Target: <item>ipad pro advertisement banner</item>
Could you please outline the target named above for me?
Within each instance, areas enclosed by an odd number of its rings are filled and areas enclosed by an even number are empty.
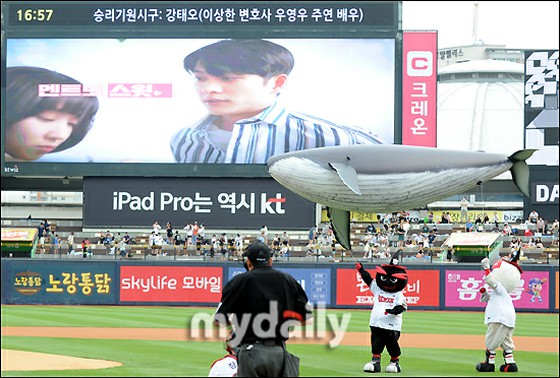
[[[107,228],[125,225],[141,228],[150,228],[156,220],[164,227],[169,221],[175,230],[181,230],[188,223],[204,224],[207,229],[246,229],[259,230],[264,224],[270,229],[295,229],[308,228],[315,224],[315,212],[316,204],[305,199],[284,188],[271,178],[149,178],[121,178],[85,177],[84,182],[84,228]]]

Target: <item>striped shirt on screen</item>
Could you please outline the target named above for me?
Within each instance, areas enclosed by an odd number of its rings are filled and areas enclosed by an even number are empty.
[[[182,163],[224,163],[247,164],[265,164],[270,157],[277,154],[310,148],[341,145],[370,144],[382,144],[381,140],[372,134],[357,127],[342,126],[314,117],[299,113],[290,112],[277,103],[275,103],[253,118],[238,121],[234,126],[231,137],[226,149],[222,149],[219,144],[211,140],[209,128],[218,117],[210,114],[191,127],[182,129],[171,138],[171,149],[176,161]]]

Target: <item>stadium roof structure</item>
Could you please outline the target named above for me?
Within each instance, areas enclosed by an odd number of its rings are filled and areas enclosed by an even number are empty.
[[[509,155],[524,148],[524,97],[523,78],[524,68],[523,64],[505,61],[491,60],[475,60],[447,66],[439,70],[437,130],[437,147],[456,150],[482,151]],[[511,179],[511,174],[508,172],[498,177],[502,179]]]

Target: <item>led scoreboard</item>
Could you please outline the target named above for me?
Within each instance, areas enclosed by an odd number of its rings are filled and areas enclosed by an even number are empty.
[[[321,130],[303,132],[301,123],[316,120],[338,126],[343,130],[361,130],[382,143],[401,143],[401,68],[402,52],[401,1],[299,1],[295,2],[234,1],[146,1],[132,2],[2,1],[2,176],[81,176],[268,177],[266,162],[259,156],[283,149],[319,147],[331,138],[344,138],[339,134],[327,135]],[[203,73],[189,71],[184,59],[192,52],[225,40],[267,41],[286,49],[293,58],[293,67],[274,88],[273,104],[260,114],[246,117],[231,126],[227,117],[249,114],[243,107],[251,101],[261,101],[265,96],[240,92],[240,82],[269,70],[268,63],[249,72]],[[255,46],[251,62],[268,62],[269,52]],[[240,68],[246,58],[234,54],[223,61]],[[219,88],[201,84],[220,78]],[[239,141],[239,152],[231,144],[236,137]],[[214,69],[223,70],[223,63],[215,63]]]

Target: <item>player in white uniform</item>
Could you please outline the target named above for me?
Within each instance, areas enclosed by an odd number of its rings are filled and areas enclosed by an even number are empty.
[[[235,350],[230,344],[230,343],[233,338],[233,333],[231,333],[228,338],[224,341],[226,350],[228,354],[221,358],[214,361],[211,366],[208,377],[232,377],[237,376],[237,372],[238,368],[237,358]]]

